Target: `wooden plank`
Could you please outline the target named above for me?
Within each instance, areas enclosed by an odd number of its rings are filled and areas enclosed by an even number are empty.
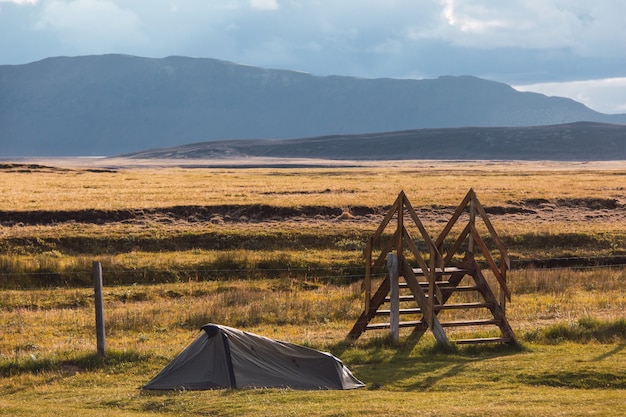
[[[431,248],[435,248],[436,252],[438,256],[437,260],[442,260],[442,256],[436,248],[435,244],[431,237],[428,233],[424,227],[415,210],[407,198],[405,198],[405,205],[412,219],[418,228],[423,238],[426,243],[427,247]]]
[[[511,339],[513,343],[516,343],[514,333],[506,318],[506,315],[504,309],[497,302],[495,295],[491,290],[485,278],[480,269],[477,269],[474,278],[477,284],[481,286],[481,292],[486,302],[488,302],[493,305],[490,309],[494,318],[500,321],[499,327],[503,336]]]
[[[473,224],[471,227],[474,241],[479,245],[484,256],[491,269],[499,283],[502,289],[505,293],[509,302],[511,299],[511,294],[506,282],[502,276],[485,243],[478,232]]]
[[[423,259],[419,253],[419,252],[408,232],[405,227],[403,229],[403,235],[405,238],[405,240],[411,249],[414,253],[419,265],[421,266],[422,272],[427,278],[429,282],[435,282],[435,277],[432,272],[434,268],[432,266],[428,267]],[[439,289],[437,289],[436,292],[440,301],[442,299],[442,295]],[[424,274],[424,271],[428,271],[428,274]],[[432,258],[431,261],[432,264]]]
[[[436,283],[442,292],[443,291],[462,292],[466,292],[479,291],[481,287],[476,285],[460,286],[455,286],[449,283],[449,281],[437,281]],[[419,281],[419,283],[422,287],[426,287],[428,284],[427,282]],[[401,288],[406,288],[409,286],[405,283],[400,283],[399,286]]]
[[[389,223],[393,216],[398,210],[398,208],[402,201],[403,192],[401,192],[394,202],[392,206],[383,219],[383,220],[374,234],[373,239],[374,243],[376,243]]]
[[[513,339],[505,337],[493,337],[489,338],[485,338],[463,339],[453,341],[457,344],[472,344],[495,343],[513,343],[514,341]]]
[[[389,329],[390,327],[390,323],[371,323],[366,326],[365,330],[380,330]],[[405,321],[403,322],[399,322],[399,326],[400,328],[404,328],[413,327],[419,324],[421,324],[421,321]]]
[[[494,241],[507,265],[507,268],[510,269],[510,259],[506,247],[499,237],[494,228],[487,214],[482,205],[479,201],[477,197],[475,197],[475,201],[477,202],[476,207],[480,216],[481,217]]]
[[[462,201],[459,205],[446,225],[443,230],[438,237],[435,242],[435,247],[440,247],[449,233],[452,228],[469,203],[471,198],[473,194],[473,189],[470,189]]]
[[[390,280],[390,324],[390,336],[394,341],[398,341],[399,335],[399,318],[400,314],[399,287],[398,283],[399,279],[398,258],[396,255],[389,253],[387,259],[387,268]]]
[[[441,286],[442,291],[443,290],[449,290],[455,292],[471,292],[480,291],[481,287],[476,285],[471,285],[467,286],[455,286],[457,287],[451,286]]]
[[[362,333],[369,322],[375,315],[377,308],[383,303],[385,298],[389,292],[389,278],[387,275],[377,290],[374,294],[370,302],[370,308],[362,313],[355,323],[353,327],[348,334],[346,338],[349,341],[357,340]]]
[[[413,308],[399,309],[398,312],[400,315],[405,314],[421,314],[421,308],[417,307],[418,308]],[[385,309],[380,309],[376,311],[376,315],[379,316],[387,316],[391,314],[391,310]]]
[[[415,326],[410,336],[416,340],[422,339],[421,338],[428,328],[427,324],[424,322]],[[451,274],[448,280],[452,286],[457,286],[461,281],[465,277],[466,273],[462,272]],[[445,304],[453,293],[452,291],[444,291],[444,299],[442,300],[442,304]],[[435,310],[435,314],[438,314],[440,310]]]
[[[391,239],[384,248],[383,248],[381,253],[374,263],[373,268],[374,269],[381,268],[386,262],[387,253],[388,255],[394,247],[399,231],[396,231]]]
[[[440,322],[442,327],[455,327],[474,326],[497,325],[501,322],[495,319],[484,319],[482,320],[470,320],[464,321],[462,320],[458,321],[444,322]]]
[[[485,302],[470,302],[466,303],[447,304],[439,305],[434,305],[435,310],[440,310],[467,309],[490,308],[493,306],[493,303]]]
[[[467,268],[450,267],[446,267],[442,270],[441,268],[435,268],[435,273],[437,276],[448,275],[461,272],[465,273],[469,273],[473,272],[472,270]],[[424,274],[422,268],[414,268],[413,273],[417,276],[423,276]],[[437,281],[439,283],[446,282],[448,281]]]
[[[407,283],[419,306],[422,310],[425,318],[438,343],[449,344],[447,337],[436,316],[436,314],[432,313],[428,303],[433,301],[431,300],[427,300],[425,295],[419,284],[415,275],[413,274],[411,266],[404,260],[402,260],[401,269],[403,275]]]
[[[399,296],[399,301],[402,302],[406,302],[415,301],[415,297],[412,295],[403,295]],[[386,297],[384,301],[385,302],[389,303],[391,300],[391,298],[390,297]]]
[[[420,266],[422,271],[429,271],[429,269],[421,255],[413,240],[406,229],[404,227],[402,231],[404,240],[412,253],[415,257],[417,262]],[[422,273],[423,276],[427,274]]]
[[[444,259],[444,265],[448,264],[452,258],[457,252],[460,248],[465,239],[468,235],[470,231],[470,224],[468,223],[455,242],[446,255]]]

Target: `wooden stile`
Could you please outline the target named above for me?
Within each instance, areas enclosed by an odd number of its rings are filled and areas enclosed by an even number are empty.
[[[457,343],[516,343],[513,331],[506,318],[506,301],[512,299],[507,283],[507,271],[510,267],[510,260],[505,247],[487,216],[474,191],[470,189],[436,240],[431,238],[405,194],[401,192],[373,236],[368,239],[364,252],[365,267],[365,278],[362,285],[365,295],[364,311],[347,336],[347,340],[357,340],[363,332],[371,330],[390,329],[390,337],[398,341],[399,328],[413,328],[412,335],[418,340],[429,328],[439,343],[450,343],[443,328],[483,326],[497,326],[502,334],[498,337],[457,340]],[[451,309],[462,310],[484,309],[490,313],[491,318],[459,320],[440,322],[438,315],[442,311]],[[498,264],[476,226],[477,219],[481,219],[495,244],[500,260]],[[405,226],[405,213],[418,229],[421,241],[426,247],[427,261]],[[454,227],[468,211],[469,215],[468,223],[454,240],[448,251],[444,251],[444,245]],[[484,301],[456,303],[450,301],[457,292],[473,292],[480,295]],[[477,254],[481,255],[496,280],[496,291],[494,292],[475,258]],[[372,294],[372,273],[384,270],[386,260],[388,273],[376,291]],[[381,244],[381,238],[395,216],[396,228],[387,244]],[[416,316],[417,320],[401,321],[402,314]],[[404,254],[411,255],[418,268],[412,267]],[[459,285],[467,277],[474,281],[473,285]],[[377,317],[389,317],[388,322],[371,321]],[[388,302],[393,303],[389,309],[380,308]],[[404,296],[399,292],[403,289],[411,291]],[[373,252],[380,247],[381,253],[376,257]],[[400,307],[401,303],[408,303],[414,306]],[[462,261],[457,259],[463,254]]]

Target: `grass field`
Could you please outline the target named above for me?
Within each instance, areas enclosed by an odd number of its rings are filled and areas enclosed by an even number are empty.
[[[385,333],[368,332],[352,345],[343,340],[363,307],[359,278],[364,271],[360,257],[364,239],[373,232],[400,190],[404,190],[435,236],[468,189],[473,187],[484,206],[492,209],[494,225],[516,260],[557,256],[618,257],[626,255],[626,169],[620,165],[422,163],[350,168],[229,168],[81,167],[74,164],[11,166],[0,171],[0,250],[0,416],[97,415],[134,416],[216,415],[233,416],[308,415],[312,416],[443,415],[626,415],[626,270],[622,267],[514,269],[509,276],[513,298],[506,311],[521,346],[437,347],[429,333],[416,345],[403,334],[398,344],[386,340]],[[307,392],[268,389],[195,392],[147,393],[138,389],[198,335],[198,327],[211,321],[331,352],[340,357],[367,388],[348,392]],[[93,289],[89,289],[91,264],[95,259],[104,262],[107,350],[106,360],[95,356]],[[466,329],[453,335],[463,337],[474,330]]]

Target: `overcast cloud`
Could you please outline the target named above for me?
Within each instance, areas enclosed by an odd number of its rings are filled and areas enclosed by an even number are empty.
[[[517,88],[573,98],[596,110],[609,113],[626,112],[626,2],[622,0],[244,0],[0,0],[0,64],[21,64],[49,57],[112,53],[122,53],[148,57],[178,55],[215,58],[256,66],[297,70],[320,75],[345,75],[362,77],[435,78],[441,75],[473,75],[510,84]]]

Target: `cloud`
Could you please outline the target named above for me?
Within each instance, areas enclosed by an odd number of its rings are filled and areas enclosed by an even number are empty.
[[[37,4],[39,0],[0,0],[0,3],[13,3],[18,5],[22,5],[27,4],[33,5]]]
[[[593,2],[586,0],[535,0],[496,2],[489,0],[441,0],[442,14],[445,24],[438,28],[437,35],[456,45],[479,48],[491,48],[512,47],[537,49],[568,48],[581,55],[593,56],[614,50],[611,40],[626,38],[626,27],[623,23],[623,17],[626,10],[626,3],[619,0],[609,0]]]
[[[141,22],[138,16],[133,12],[122,8],[113,1],[107,0],[73,0],[69,2],[58,0],[44,2],[41,16],[36,26],[40,30],[48,30],[53,32],[64,42],[80,53],[94,53],[113,52],[129,45],[143,44],[146,40],[141,28]]]
[[[249,0],[249,4],[251,8],[261,10],[278,10],[280,7],[277,1],[278,0]]]
[[[558,96],[571,98],[584,104],[588,107],[599,112],[613,114],[622,113],[626,113],[626,77],[612,78],[580,81],[541,83],[513,86],[520,91],[529,91],[541,93],[550,96]]]
[[[153,57],[176,55],[217,58],[257,66],[298,70],[320,75],[346,75],[362,77],[410,77],[435,78],[441,75],[473,75],[507,83],[522,85],[551,82],[626,77],[626,49],[621,46],[626,33],[623,17],[626,13],[626,3],[622,0],[512,0],[508,1],[474,0],[165,0],[0,0],[0,64],[17,64],[52,56],[108,53],[112,52]]]

